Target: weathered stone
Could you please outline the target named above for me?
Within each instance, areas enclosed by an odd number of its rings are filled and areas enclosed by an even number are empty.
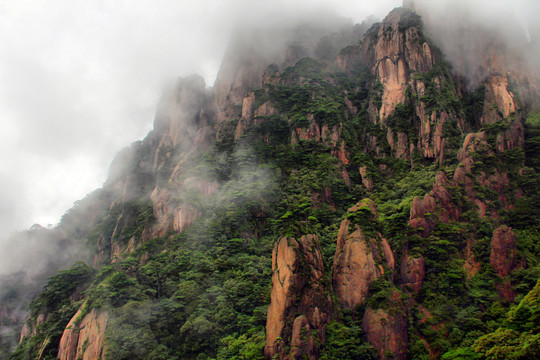
[[[296,249],[298,246],[295,239],[291,238],[282,238],[275,246],[272,256],[272,273],[273,271],[272,282],[271,301],[268,310],[266,330],[266,334],[267,344],[265,350],[266,356],[272,356],[278,351],[275,347],[277,338],[280,336],[285,323],[286,310],[291,306],[294,299],[292,298],[294,290],[294,282],[296,274],[292,271],[297,267]]]
[[[391,297],[388,310],[368,308],[365,313],[362,322],[362,328],[366,335],[368,342],[376,348],[380,359],[394,359],[405,360],[407,357],[408,339],[407,328],[407,317],[405,307],[401,300],[398,292],[395,290]]]
[[[156,219],[156,224],[153,231],[153,236],[164,236],[171,232],[181,232],[189,227],[200,215],[199,211],[195,207],[184,202],[179,202],[176,196],[167,188],[156,188],[152,193],[150,197],[153,204],[153,212]],[[209,196],[217,192],[218,188],[217,182],[210,182],[198,177],[185,179],[182,183],[176,183],[176,194],[188,193],[197,193],[204,197]]]
[[[66,327],[62,335],[59,346],[58,353],[58,359],[63,360],[67,360],[76,359],[77,353],[77,348],[79,336],[79,328],[78,323],[81,319],[82,307],[76,313],[70,321]]]
[[[63,360],[71,360],[75,359],[88,360],[103,359],[105,339],[105,332],[109,319],[107,311],[101,311],[93,308],[88,314],[81,318],[81,314],[85,305],[81,308],[69,322],[61,338],[58,353],[58,359]]]
[[[277,115],[279,112],[277,108],[273,106],[268,102],[264,102],[260,107],[256,109],[254,117],[257,118],[257,117],[272,116]]]
[[[435,213],[437,206],[436,200],[433,196],[429,194],[425,194],[425,195],[422,201],[422,204],[426,212],[424,215],[429,214],[427,213],[433,214]]]
[[[487,142],[487,138],[485,132],[479,132],[477,133],[469,133],[465,138],[462,146],[457,155],[459,161],[461,162],[470,156],[473,152],[486,152],[491,153],[489,146]]]
[[[353,224],[346,218],[341,224],[338,235],[336,252],[334,257],[333,278],[334,289],[342,305],[352,308],[364,302],[369,292],[369,285],[384,273],[384,264],[393,270],[394,264],[394,259],[388,243],[377,233],[374,238],[366,237],[359,225]],[[349,209],[349,213],[357,212],[360,208],[365,207],[370,209],[370,220],[376,220],[378,215],[373,201],[366,199]]]
[[[450,109],[433,109],[427,106],[422,100],[426,90],[426,80],[416,79],[415,74],[423,74],[431,70],[438,60],[425,40],[418,26],[406,26],[415,15],[410,9],[397,9],[392,10],[379,26],[371,28],[372,33],[365,37],[360,47],[361,52],[360,56],[366,64],[371,67],[374,74],[382,85],[382,89],[380,101],[371,99],[368,109],[369,117],[373,123],[380,123],[384,126],[388,126],[388,120],[398,104],[405,104],[414,110],[414,114],[411,119],[418,130],[418,141],[412,145],[407,133],[386,127],[386,139],[392,151],[392,156],[406,160],[412,158],[414,151],[418,151],[423,158],[436,159],[441,165],[444,160],[447,141],[444,135],[444,130],[449,121],[456,121],[462,132],[465,125],[461,115]],[[440,75],[430,80],[439,87],[448,80]],[[379,156],[380,149],[378,144],[374,143],[367,147]],[[459,96],[459,89],[455,87],[450,90]],[[413,96],[408,95],[407,91],[411,91]]]
[[[271,300],[267,315],[267,340],[264,352],[266,357],[270,358],[277,354],[282,357],[286,357],[284,345],[289,344],[299,347],[294,354],[315,354],[318,350],[306,343],[299,344],[299,338],[295,338],[295,330],[299,332],[307,324],[309,329],[318,330],[319,337],[318,342],[324,341],[324,328],[329,319],[329,312],[331,312],[331,300],[322,282],[324,268],[317,235],[306,235],[297,240],[290,237],[281,239],[275,246],[272,256],[272,268],[273,272],[272,283]],[[304,315],[299,319],[298,314]],[[278,338],[283,339],[279,343]]]
[[[482,124],[488,124],[493,123],[507,117],[516,111],[517,105],[514,99],[514,94],[508,90],[508,78],[504,75],[497,75],[493,74],[486,80],[485,91],[484,112],[481,120]]]
[[[421,200],[420,200],[418,196],[414,196],[413,203],[411,207],[410,213],[410,217],[411,219],[420,217],[424,217],[426,213],[426,211]]]
[[[409,83],[408,76],[408,71],[415,72],[424,72],[429,70],[435,62],[430,47],[426,42],[421,40],[420,30],[415,27],[410,27],[404,30],[400,29],[400,22],[403,16],[408,16],[410,10],[394,9],[384,20],[378,30],[376,37],[366,38],[362,46],[362,55],[368,64],[372,64],[374,72],[383,85],[382,106],[378,110],[380,119],[384,119],[392,113],[396,105],[405,101],[405,92]]]
[[[304,315],[300,315],[294,320],[291,340],[291,344],[290,359],[303,359],[314,360],[318,358],[316,353],[316,349],[315,342],[311,333],[311,329],[309,323],[307,319]]]
[[[389,269],[389,270],[393,272],[395,266],[395,262],[393,253],[389,244],[386,238],[382,238],[380,242],[380,246],[381,246],[384,257]]]
[[[365,166],[363,166],[359,168],[359,171],[362,179],[362,183],[366,189],[370,192],[372,192],[374,187],[373,180],[367,176],[367,167]]]
[[[428,213],[428,212],[423,202],[420,198],[416,196],[413,200],[410,213],[410,220],[407,224],[419,232],[421,236],[425,237],[429,236],[430,232],[435,228],[435,222],[430,218],[425,217]],[[430,195],[426,194],[425,198],[428,205],[430,209],[434,207],[434,199]]]
[[[355,224],[355,230],[350,234],[348,230],[350,222],[345,219],[341,225],[337,251],[334,260],[334,289],[342,304],[352,309],[366,300],[369,292],[369,284],[381,276],[382,272],[373,256],[369,246],[360,227]],[[344,246],[338,246],[342,242]]]
[[[437,201],[440,207],[441,211],[439,215],[439,220],[446,223],[450,220],[459,220],[462,211],[454,204],[451,196],[447,188],[447,186],[451,185],[445,173],[441,171],[436,175],[433,187],[431,194]]]
[[[423,283],[425,275],[425,262],[424,258],[420,255],[416,257],[410,256],[406,251],[402,257],[400,269],[401,281],[403,285],[410,287],[415,294],[416,294],[421,290]]]
[[[512,229],[504,225],[502,225],[494,231],[491,243],[490,263],[496,274],[502,279],[502,283],[498,285],[499,296],[506,301],[512,301],[516,293],[512,289],[510,281],[507,277],[513,271],[524,266],[524,262],[520,261],[516,243],[516,237]]]

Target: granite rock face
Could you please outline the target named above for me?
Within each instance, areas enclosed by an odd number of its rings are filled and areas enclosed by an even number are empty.
[[[512,301],[515,295],[510,281],[507,277],[513,271],[524,266],[524,262],[521,261],[518,254],[516,243],[516,236],[511,228],[503,225],[494,230],[491,243],[490,264],[497,275],[501,278],[502,282],[498,286],[498,290],[500,298],[507,301]]]
[[[380,233],[374,232],[366,233],[359,224],[354,224],[351,216],[341,223],[337,241],[337,246],[333,264],[333,286],[341,304],[352,309],[365,301],[368,295],[370,284],[385,273],[385,267],[391,271],[394,267],[394,258],[387,240],[382,237]],[[373,200],[366,199],[349,209],[348,214],[362,216],[363,220],[369,222],[376,221],[378,215]]]
[[[107,311],[101,311],[93,309],[87,314],[81,317],[81,313],[84,305],[75,315],[68,324],[61,338],[58,353],[58,359],[63,360],[70,360],[79,359],[86,360],[103,359],[105,340],[105,332],[109,318]]]
[[[403,360],[407,359],[408,338],[407,329],[407,317],[406,309],[400,298],[400,294],[396,291],[391,295],[389,307],[393,310],[368,308],[365,313],[362,322],[362,330],[366,333],[367,341],[376,348],[380,359],[398,359]]]
[[[320,344],[324,339],[324,329],[332,314],[331,300],[323,281],[324,268],[320,251],[319,241],[317,235],[304,235],[299,240],[289,237],[282,238],[275,246],[272,257],[272,269],[273,273],[272,282],[271,301],[268,309],[266,345],[264,352],[267,359],[277,355],[281,358],[287,357],[286,348],[289,344],[291,348],[291,357],[296,359],[306,355],[309,359],[314,358],[318,351],[313,338],[305,338],[298,335],[303,331],[307,331],[306,335],[311,334],[310,330],[318,330],[319,337],[316,342]]]

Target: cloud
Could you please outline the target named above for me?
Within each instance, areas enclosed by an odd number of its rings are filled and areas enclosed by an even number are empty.
[[[35,223],[55,223],[73,202],[104,182],[110,162],[116,152],[133,141],[142,138],[151,128],[155,111],[163,89],[177,77],[198,73],[205,78],[207,85],[212,85],[231,32],[241,26],[269,24],[289,17],[332,12],[358,23],[372,13],[381,18],[394,7],[401,5],[401,1],[309,0],[261,2],[246,0],[206,0],[195,2],[160,0],[151,2],[140,0],[120,0],[114,1],[50,0],[45,3],[36,0],[0,1],[0,145],[2,218],[0,238],[16,229],[26,228]],[[540,27],[535,16],[540,12],[540,2],[532,0],[427,1],[416,0],[430,15],[434,38],[442,40],[443,48],[451,57],[467,49],[465,36],[446,36],[456,24],[471,23],[493,32],[523,53],[529,62],[538,68]]]
[[[0,161],[2,168],[0,198],[6,201],[1,217],[8,219],[0,231],[0,239],[13,230],[26,228],[35,223],[55,223],[73,202],[101,185],[106,176],[108,166],[115,153],[128,144],[143,137],[151,129],[154,113],[163,89],[177,77],[198,73],[204,77],[208,85],[212,85],[231,32],[240,25],[259,24],[263,21],[278,21],[286,15],[312,14],[321,8],[358,21],[374,13],[382,17],[392,8],[400,5],[400,1],[309,1],[305,0],[265,2],[242,0],[204,0],[196,2],[161,0],[151,2],[140,0],[94,1],[70,0],[52,0],[45,3],[36,0],[0,1],[0,128]]]
[[[540,2],[533,0],[521,0],[517,1],[503,0],[477,0],[473,1],[463,0],[443,0],[439,1],[415,0],[415,6],[417,11],[423,18],[426,25],[426,31],[439,47],[454,66],[456,71],[467,77],[472,87],[478,85],[485,75],[486,69],[480,69],[481,65],[485,64],[487,55],[495,51],[499,51],[499,57],[504,60],[506,68],[514,68],[525,72],[524,66],[540,71],[540,27],[536,19],[540,13]]]

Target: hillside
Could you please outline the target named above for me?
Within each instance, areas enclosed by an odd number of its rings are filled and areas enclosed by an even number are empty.
[[[456,73],[435,42],[425,35],[422,18],[409,8],[396,8],[380,23],[358,25],[351,29],[337,23],[322,28],[312,24],[240,34],[232,41],[213,89],[197,75],[179,79],[173,91],[162,96],[151,133],[116,155],[106,183],[67,212],[56,229],[30,229],[61,251],[77,249],[85,259],[49,278],[40,294],[17,289],[18,277],[0,297],[0,325],[21,330],[20,341],[9,359],[447,359],[540,359],[538,291],[540,243],[540,161],[540,113],[537,78],[525,67],[509,66],[520,61],[493,51],[485,54],[482,80],[472,89],[464,76]],[[22,325],[22,294],[34,296]],[[10,342],[3,334],[2,345]]]

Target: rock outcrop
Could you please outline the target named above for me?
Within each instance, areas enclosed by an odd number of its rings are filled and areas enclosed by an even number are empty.
[[[20,336],[20,342],[22,342],[24,338],[28,337],[32,337],[36,335],[38,327],[47,321],[49,317],[49,313],[39,313],[36,317],[34,321],[33,321],[29,318],[26,320],[22,328]]]
[[[361,222],[366,224],[375,223],[378,215],[373,200],[366,199],[349,209],[347,217],[341,224],[337,241],[337,246],[333,266],[333,287],[342,305],[346,306],[352,309],[366,300],[370,284],[381,276],[387,271],[392,271],[394,266],[394,258],[387,240],[382,237],[378,230],[370,228],[369,232],[355,221]]]
[[[378,28],[372,28],[364,40],[362,47],[365,60],[373,66],[373,71],[383,85],[382,106],[379,110],[379,119],[385,119],[391,114],[397,105],[404,102],[406,89],[409,84],[409,74],[417,72],[423,73],[431,69],[436,61],[432,53],[430,46],[423,38],[420,27],[420,20],[414,12],[400,7],[390,12]]]
[[[450,193],[449,188],[455,186],[453,182],[448,179],[445,172],[441,171],[435,176],[432,190],[421,199],[418,197],[414,197],[410,213],[410,218],[408,225],[415,229],[421,237],[428,237],[435,227],[437,222],[447,223],[450,221],[456,221],[460,218],[462,211],[460,207],[456,205]]]
[[[512,285],[508,276],[513,271],[524,266],[524,264],[519,257],[516,244],[516,236],[511,228],[503,225],[499,227],[494,231],[491,243],[490,263],[495,272],[501,279],[501,283],[497,285],[500,298],[507,301],[511,301],[514,299],[515,293],[512,289]]]
[[[325,326],[332,314],[329,294],[323,280],[323,274],[324,268],[317,235],[304,235],[299,240],[289,237],[282,238],[275,246],[272,256],[272,282],[271,301],[268,309],[266,345],[264,352],[266,357],[270,358],[277,354],[282,358],[288,355],[284,352],[287,344],[291,346],[291,358],[300,358],[304,355],[311,359],[316,357],[317,349],[314,344],[324,342],[324,332]],[[311,334],[313,329],[319,335],[316,341],[310,336],[302,336],[298,334]]]
[[[494,74],[488,78],[485,84],[485,100],[483,112],[481,119],[481,124],[490,124],[507,118],[518,110],[518,106],[514,98],[516,96],[509,90],[508,77],[498,74]]]
[[[426,345],[433,358],[441,355],[414,329],[408,328],[408,312],[415,307],[424,318],[417,322],[441,333],[446,324],[435,310],[432,315],[423,305],[430,304],[422,291],[427,272],[433,275],[433,265],[439,258],[455,270],[463,264],[468,280],[484,269],[474,250],[492,224],[500,225],[512,209],[512,199],[529,194],[509,190],[521,170],[505,170],[504,156],[522,156],[508,150],[525,145],[523,118],[530,106],[522,103],[521,90],[529,91],[521,76],[514,84],[514,74],[494,62],[481,79],[480,101],[470,100],[465,81],[454,73],[432,41],[423,36],[422,22],[412,1],[405,1],[403,9],[396,9],[366,33],[363,41],[338,53],[320,46],[317,27],[313,33],[287,28],[269,37],[267,29],[255,34],[241,34],[230,46],[213,89],[208,89],[200,76],[181,78],[173,90],[161,100],[152,133],[118,154],[112,165],[100,199],[85,211],[74,209],[81,221],[64,226],[66,238],[74,234],[95,248],[94,265],[115,264],[114,270],[136,277],[144,295],[161,299],[161,273],[156,275],[158,292],[148,287],[155,275],[139,271],[145,263],[177,260],[177,254],[169,253],[165,244],[178,239],[190,249],[193,233],[175,238],[172,234],[183,232],[207,214],[217,230],[221,214],[208,205],[233,177],[236,169],[223,169],[235,161],[235,146],[259,139],[255,157],[268,151],[272,159],[263,164],[283,184],[297,174],[299,189],[290,205],[306,211],[307,224],[315,229],[331,217],[318,217],[327,209],[337,211],[354,194],[384,190],[376,194],[381,202],[394,195],[393,201],[403,194],[384,188],[394,180],[375,183],[387,175],[402,180],[408,166],[419,172],[430,161],[429,174],[439,165],[431,190],[413,198],[407,228],[388,227],[397,236],[391,244],[403,244],[397,259],[383,234],[375,203],[367,198],[349,209],[341,223],[333,261],[332,285],[328,280],[317,235],[280,238],[272,252],[272,290],[268,311],[264,355],[268,358],[316,360],[324,346],[327,325],[341,307],[356,321],[362,316],[362,330],[381,358],[406,359],[408,343],[407,330]],[[84,304],[65,328],[58,347],[58,359],[100,359],[104,357],[105,333],[109,318],[106,310],[86,310]],[[524,267],[512,228],[502,225],[492,233],[490,264],[500,280],[496,287],[502,300],[510,303],[516,295],[509,280],[514,270]],[[272,220],[292,193],[285,185],[282,193],[257,208],[251,198],[246,223],[256,218],[262,230]],[[241,246],[259,235],[258,230],[233,229],[231,216],[211,246]],[[39,327],[50,319],[42,313],[24,327],[20,337],[42,336]],[[410,199],[410,192],[400,205],[385,203],[397,225],[404,225],[401,209]],[[127,207],[140,200],[144,200],[149,220],[135,212],[130,214]],[[448,296],[463,275],[448,276]],[[157,238],[154,254],[141,246],[147,240]],[[310,187],[309,180],[320,174],[328,177]],[[75,308],[65,306],[64,326]],[[114,260],[133,253],[134,258],[124,263]],[[416,195],[425,184],[415,181],[413,190]],[[174,276],[167,285],[176,297]],[[43,352],[47,343],[40,340],[38,352]],[[207,169],[205,155],[209,155],[212,169]],[[215,349],[209,346],[204,350],[209,357]],[[308,163],[310,172],[302,173],[304,162]],[[7,315],[0,311],[0,326]],[[458,165],[448,156],[457,154]],[[312,172],[320,160],[324,166]],[[342,176],[339,183],[329,175]],[[337,166],[331,174],[327,165]],[[57,338],[49,343],[56,349]],[[467,101],[475,101],[472,111]],[[122,238],[122,228],[130,228]],[[72,305],[82,300],[70,298]],[[164,257],[153,258],[163,250]],[[332,303],[332,290],[337,301]]]
[[[487,168],[482,161],[486,159],[493,159],[498,162],[497,156],[501,153],[495,148],[499,146],[499,138],[507,136],[508,131],[499,132],[497,136],[497,144],[489,144],[487,133],[483,131],[476,133],[471,133],[466,136],[462,147],[458,153],[458,159],[460,162],[454,173],[453,179],[455,184],[465,189],[468,200],[477,207],[477,211],[480,217],[488,216],[496,219],[499,215],[499,211],[504,209],[508,210],[511,206],[509,195],[510,186],[509,173],[496,166]],[[494,194],[498,194],[498,198],[487,198],[478,192],[478,187],[491,190]],[[498,208],[491,206],[497,200],[498,200],[502,206]],[[493,209],[488,211],[490,207]]]
[[[69,322],[61,338],[58,353],[58,359],[63,360],[90,360],[103,359],[105,339],[105,332],[108,322],[108,312],[93,309],[85,315],[81,314],[84,310],[85,304],[81,308]]]
[[[401,282],[406,289],[410,288],[414,294],[418,294],[422,287],[425,275],[425,259],[420,255],[416,256],[412,256],[405,252],[402,257],[401,262],[400,270]]]
[[[378,93],[379,99],[371,98],[369,113],[372,122],[382,124],[386,131],[386,139],[392,151],[392,155],[398,158],[410,159],[417,150],[423,158],[436,159],[441,163],[444,159],[446,145],[445,128],[449,126],[459,126],[462,131],[465,124],[460,114],[452,108],[441,103],[435,99],[452,96],[458,98],[459,92],[449,72],[429,43],[422,34],[422,22],[414,12],[406,8],[399,8],[392,11],[381,24],[375,25],[367,32],[361,47],[360,56],[363,63],[368,65],[382,86],[382,91]],[[397,107],[403,104],[412,111],[408,113]],[[409,132],[418,133],[413,135],[417,140],[409,138]]]
[[[310,360],[317,359],[317,351],[315,343],[308,320],[304,315],[300,315],[294,320],[290,348],[291,346],[290,355],[290,359],[308,359]]]
[[[214,194],[218,191],[218,184],[214,181],[210,182],[202,178],[196,177],[189,177],[182,181],[174,180],[174,187],[155,188],[150,197],[153,204],[153,212],[156,219],[156,224],[153,230],[154,234],[158,236],[164,236],[169,233],[174,232],[181,232],[189,227],[200,215],[198,201]]]
[[[257,30],[249,29],[238,30],[229,44],[223,59],[214,87],[215,98],[219,111],[217,115],[219,121],[241,117],[244,98],[249,91],[261,88],[264,82],[270,77],[271,73],[295,64],[298,60],[308,57],[317,57],[317,45],[322,36],[347,29],[347,25],[337,19],[328,22],[324,21],[316,23],[312,20],[290,23],[290,18],[285,17],[279,26],[262,27]]]
[[[181,232],[191,225],[199,215],[197,207],[180,197],[186,193],[194,191],[202,196],[207,196],[217,190],[216,184],[203,178],[193,180],[185,170],[189,162],[208,147],[211,132],[210,124],[215,116],[215,108],[212,96],[208,93],[203,79],[199,76],[194,75],[184,78],[180,78],[174,88],[161,99],[154,121],[154,128],[144,140],[135,142],[116,156],[110,167],[108,178],[104,185],[104,191],[108,196],[100,207],[108,209],[107,217],[115,217],[116,224],[112,233],[103,233],[97,237],[95,246],[98,250],[93,260],[95,266],[130,252],[147,239],[158,236],[164,236],[172,232]],[[118,241],[120,230],[136,220],[130,215],[129,207],[144,198],[152,207],[152,221],[137,236]]]
[[[278,109],[273,106],[270,101],[267,101],[255,108],[255,104],[257,99],[254,92],[250,92],[243,100],[242,107],[242,115],[236,126],[234,137],[235,141],[239,139],[244,135],[246,129],[251,126],[260,124],[269,117],[275,116],[279,114]]]
[[[368,192],[372,192],[374,188],[374,184],[373,181],[368,175],[367,167],[365,166],[361,166],[359,169],[360,174],[362,179],[362,183]]]
[[[157,179],[155,186],[150,196],[153,205],[156,224],[151,232],[151,236],[163,236],[171,232],[181,232],[191,225],[200,215],[195,204],[191,204],[183,199],[187,193],[198,193],[202,196],[207,196],[217,191],[217,184],[207,181],[203,178],[190,178],[185,169],[190,160],[198,154],[206,149],[209,143],[211,131],[209,125],[215,115],[215,111],[211,96],[207,96],[204,81],[200,77],[192,76],[179,81],[173,93],[168,97],[163,99],[158,110],[154,124],[154,130],[159,138],[153,141],[157,143],[152,162],[152,172]]]
[[[418,231],[421,236],[425,237],[429,236],[430,232],[435,228],[435,223],[432,218],[436,216],[434,215],[436,208],[436,201],[434,197],[430,194],[426,194],[422,201],[418,196],[414,197],[410,212],[410,219],[408,225]]]
[[[366,335],[368,342],[376,348],[380,359],[395,359],[402,360],[407,359],[408,338],[407,329],[407,312],[398,292],[394,291],[390,297],[387,309],[380,308],[376,309],[372,308],[368,308],[365,313],[362,322],[362,328]]]

